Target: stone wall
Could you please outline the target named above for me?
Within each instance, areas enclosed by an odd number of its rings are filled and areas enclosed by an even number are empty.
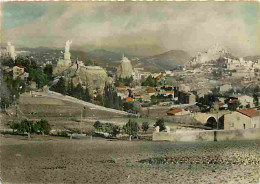
[[[178,131],[169,133],[163,132],[154,132],[153,135],[153,141],[213,141],[238,140],[260,140],[260,128],[254,128],[256,129],[251,128],[253,129],[239,130],[216,130],[218,131],[213,130],[197,131]]]

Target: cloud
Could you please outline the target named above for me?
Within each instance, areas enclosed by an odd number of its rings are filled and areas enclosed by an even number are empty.
[[[205,50],[211,45],[217,42],[225,46],[237,54],[250,55],[255,54],[259,54],[260,46],[260,37],[258,31],[260,27],[260,10],[259,3],[255,3],[249,2],[245,3],[187,2],[150,2],[136,3],[130,2],[122,3],[118,2],[108,3],[73,2],[67,3],[41,3],[37,2],[38,6],[27,8],[25,13],[21,8],[19,15],[26,15],[17,19],[16,14],[12,14],[13,10],[17,10],[18,5],[28,6],[28,4],[18,3],[8,4],[7,8],[3,8],[3,28],[3,42],[10,40],[16,44],[27,46],[50,46],[59,47],[63,46],[65,41],[69,39],[73,39],[73,45],[81,46],[88,45],[92,45],[96,47],[111,48],[128,48],[134,52],[140,51],[142,53],[142,47],[146,47],[145,55],[152,55],[164,51],[174,49],[182,49],[188,51],[193,54],[199,51]],[[16,21],[16,25],[9,23],[12,20]],[[39,8],[41,13],[35,13]],[[31,17],[28,15],[38,15]]]

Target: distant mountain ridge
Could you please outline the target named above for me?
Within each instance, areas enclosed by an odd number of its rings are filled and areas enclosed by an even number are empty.
[[[260,55],[256,55],[254,56],[247,56],[243,58],[246,60],[250,60],[255,62],[256,61],[260,60]]]
[[[160,69],[163,70],[168,70],[173,68],[179,65],[183,65],[183,64],[191,59],[191,56],[186,52],[182,50],[169,50],[171,51],[164,52],[164,53],[152,56],[143,58],[140,59],[141,62],[148,63],[152,63]]]

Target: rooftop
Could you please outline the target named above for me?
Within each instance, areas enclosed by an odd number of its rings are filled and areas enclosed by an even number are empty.
[[[255,117],[260,116],[260,111],[257,110],[253,108],[250,108],[246,109],[241,109],[236,111],[251,118]]]
[[[173,108],[171,109],[166,113],[169,114],[173,114],[173,115],[178,113],[183,111],[182,110],[182,109],[177,108]]]

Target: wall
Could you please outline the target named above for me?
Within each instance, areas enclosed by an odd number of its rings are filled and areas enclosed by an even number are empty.
[[[215,130],[195,131],[180,131],[168,133],[164,132],[154,132],[153,135],[153,141],[212,141],[217,140],[215,141],[235,140],[255,140],[259,139],[260,141],[260,128],[255,128],[257,129],[236,130],[221,130],[213,131]]]

